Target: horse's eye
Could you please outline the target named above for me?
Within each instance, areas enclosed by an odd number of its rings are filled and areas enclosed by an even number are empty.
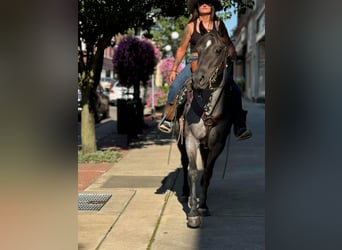
[[[215,51],[217,53],[221,53],[222,49],[223,48],[216,48]]]

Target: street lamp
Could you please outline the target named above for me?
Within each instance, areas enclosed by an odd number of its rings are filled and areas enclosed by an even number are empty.
[[[171,44],[170,46],[169,44],[165,46],[164,49],[164,50],[168,52],[171,51],[172,47],[171,49]]]
[[[179,37],[179,33],[177,31],[173,31],[171,34],[171,39],[174,40],[178,39]]]
[[[166,56],[170,56],[170,52],[172,49],[171,45],[167,44],[164,48],[164,49],[166,52]]]
[[[176,41],[179,37],[179,33],[177,31],[173,31],[172,33],[171,31],[172,46],[172,50],[174,58],[176,55]]]

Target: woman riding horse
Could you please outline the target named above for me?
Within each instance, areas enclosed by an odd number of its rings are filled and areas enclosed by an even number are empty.
[[[228,49],[228,56],[232,58],[236,58],[236,51],[223,22],[217,18],[215,11],[221,10],[222,6],[219,0],[188,0],[188,8],[192,15],[191,19],[184,29],[183,38],[175,57],[175,61],[170,74],[170,80],[171,84],[168,96],[166,108],[162,119],[158,127],[162,132],[171,133],[177,104],[177,96],[185,81],[190,77],[192,72],[196,69],[195,62],[197,61],[198,53],[195,49],[196,43],[201,36],[211,30],[217,30],[225,40],[225,43]],[[239,88],[233,80],[232,77],[229,77],[229,82],[232,89],[233,96],[234,118],[234,132],[237,140],[243,140],[251,137],[252,135],[251,131],[246,128],[246,119],[247,111],[242,109],[241,93]],[[191,55],[188,60],[188,63],[182,71],[176,76],[178,66],[182,60],[187,50],[189,43],[190,45]]]

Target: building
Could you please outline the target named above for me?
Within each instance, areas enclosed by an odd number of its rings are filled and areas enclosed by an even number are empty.
[[[114,78],[113,63],[112,61],[114,53],[114,48],[110,46],[104,50],[104,54],[103,65],[101,73],[101,78],[110,77],[110,78]]]
[[[236,29],[233,36],[238,57],[234,65],[234,71],[233,73],[235,81],[241,86],[244,97],[256,102],[265,102],[265,0],[254,0],[255,4],[253,9],[248,9],[245,14],[238,14],[238,21]]]

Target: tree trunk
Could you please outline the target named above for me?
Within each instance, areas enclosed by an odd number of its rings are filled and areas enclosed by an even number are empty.
[[[82,152],[84,154],[95,153],[97,150],[96,140],[95,125],[96,99],[96,90],[98,86],[100,79],[103,62],[104,50],[106,46],[107,41],[100,41],[98,45],[95,55],[91,56],[87,62],[87,72],[81,75],[86,76],[82,79],[83,87],[81,88],[82,94],[82,102],[81,125],[81,130]]]
[[[96,152],[97,150],[96,140],[95,127],[95,118],[94,113],[90,113],[88,103],[83,106],[81,117],[81,129],[82,149],[82,154],[86,154]]]
[[[132,86],[134,87],[133,98],[134,99],[139,99],[140,97],[140,83],[136,83]]]

